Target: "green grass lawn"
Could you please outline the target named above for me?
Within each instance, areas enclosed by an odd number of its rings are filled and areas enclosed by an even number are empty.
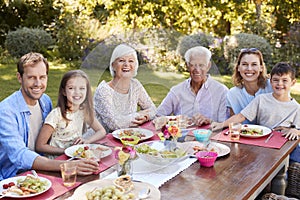
[[[147,91],[151,97],[154,103],[158,106],[169,90],[172,86],[186,79],[189,74],[180,74],[165,72],[161,72],[153,71],[144,66],[140,66],[137,77],[145,87]],[[12,93],[20,88],[19,84],[16,77],[16,64],[0,64],[0,101],[1,101]],[[72,68],[60,64],[50,63],[50,67],[48,85],[46,93],[50,96],[53,102],[53,105],[56,105],[59,84],[62,77],[64,73]],[[91,70],[83,69],[89,76],[93,92],[101,80],[105,80],[107,81],[111,79],[110,73],[106,70],[102,71],[93,69]],[[223,83],[228,87],[232,87],[231,78],[230,76],[215,76],[214,78]],[[292,96],[300,103],[300,81],[298,78],[298,84],[293,88],[292,92]]]

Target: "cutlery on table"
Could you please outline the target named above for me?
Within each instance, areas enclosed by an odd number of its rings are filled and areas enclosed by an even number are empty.
[[[9,192],[4,193],[0,194],[0,199],[4,198],[5,197],[10,196],[8,195],[12,193]]]
[[[105,143],[101,143],[99,144],[107,147],[115,148],[115,146],[109,145],[108,146],[107,142],[103,142]]]
[[[145,188],[143,189],[138,192],[138,200],[140,200],[148,198],[150,194],[150,188]]]
[[[67,161],[69,161],[73,160],[77,158],[81,158],[79,157],[83,154],[83,150],[82,152],[80,152],[68,159]]]
[[[265,144],[266,143],[270,140],[273,135],[273,133],[271,133],[267,139],[265,140]]]
[[[35,170],[31,170],[31,173],[35,176],[33,177],[38,178],[39,177],[36,171]]]

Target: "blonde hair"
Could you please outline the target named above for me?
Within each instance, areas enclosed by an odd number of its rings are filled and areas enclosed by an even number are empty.
[[[134,77],[135,75],[136,77],[139,64],[138,62],[136,50],[129,46],[124,44],[120,44],[114,49],[110,60],[110,65],[109,67],[111,76],[113,77],[115,76],[115,72],[112,65],[115,60],[123,56],[132,55],[134,56],[135,60],[135,72]]]

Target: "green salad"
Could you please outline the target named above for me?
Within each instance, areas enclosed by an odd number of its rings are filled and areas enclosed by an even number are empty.
[[[159,151],[153,148],[152,148],[147,144],[142,144],[137,147],[136,146],[136,151],[139,153],[151,155],[156,156],[160,156],[164,158],[178,158],[182,157],[186,155],[186,153],[183,149],[177,148],[173,151],[165,150]]]

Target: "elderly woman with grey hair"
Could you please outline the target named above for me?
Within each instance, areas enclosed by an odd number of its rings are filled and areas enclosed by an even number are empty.
[[[211,76],[207,73],[211,66],[211,52],[206,48],[201,46],[197,46],[190,49],[186,52],[184,57],[190,76],[188,79],[171,88],[169,92],[160,105],[157,110],[157,116],[180,115],[184,115],[194,119],[195,124],[200,126],[202,125],[209,124],[211,120],[220,122],[226,119],[226,96],[228,89],[226,86],[211,78]]]
[[[140,125],[154,118],[156,112],[156,108],[150,97],[140,82],[136,78],[132,78],[136,76],[138,68],[137,52],[131,47],[124,44],[120,44],[113,51],[110,61],[110,72],[112,77],[111,81],[107,82],[103,80],[98,86],[94,95],[94,100],[96,115],[97,118],[105,128],[109,132],[122,128],[126,128]],[[138,106],[140,107],[140,111],[138,111]]]

